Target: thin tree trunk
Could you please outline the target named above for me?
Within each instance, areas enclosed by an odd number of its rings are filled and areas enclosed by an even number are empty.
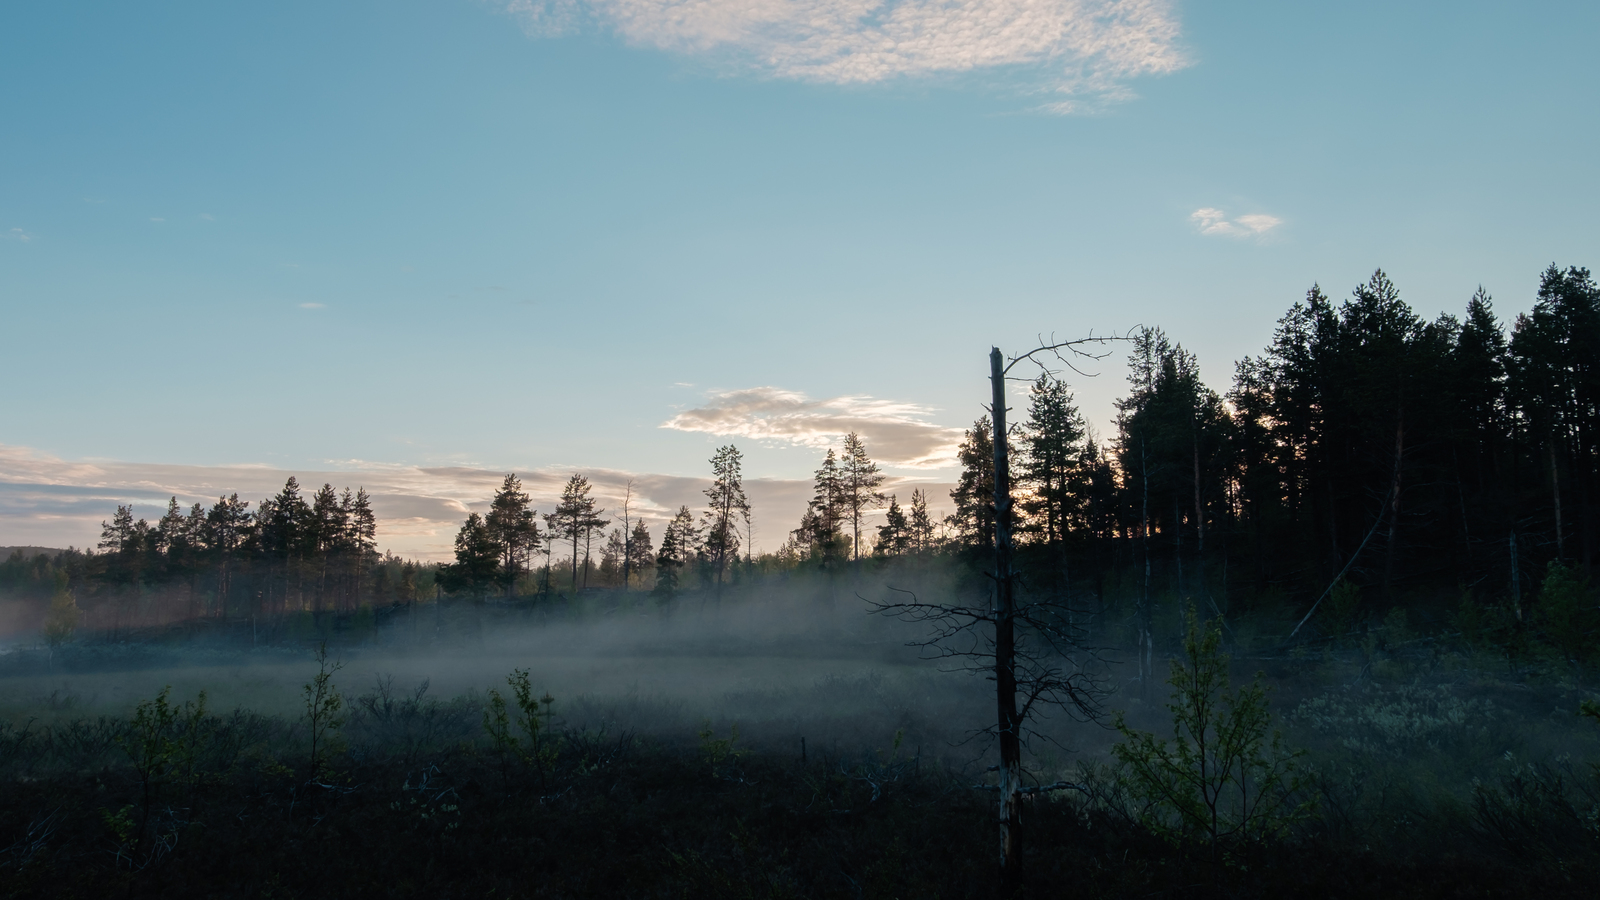
[[[1398,525],[1402,483],[1404,442],[1404,412],[1402,406],[1397,419],[1396,436],[1390,502],[1390,518],[1387,539],[1387,547],[1383,585],[1385,594],[1391,594]]]
[[[1458,503],[1460,510],[1464,546],[1466,551],[1464,562],[1471,563],[1471,548],[1470,525],[1464,492],[1464,487],[1461,476],[1458,450],[1453,445],[1452,450],[1452,459],[1454,464],[1458,494]]]
[[[1196,423],[1193,435],[1193,470],[1195,521],[1197,533],[1197,550],[1195,570],[1195,578],[1200,594],[1209,596],[1205,586],[1204,561],[1205,522],[1203,511],[1200,464],[1198,442],[1198,424]]]
[[[589,573],[591,544],[593,529],[585,529],[585,535],[584,539],[585,549],[583,565],[583,589],[587,590],[587,577]]]
[[[1564,537],[1562,519],[1562,511],[1558,460],[1555,438],[1551,438],[1549,451],[1551,467],[1551,474],[1554,509],[1555,530],[1557,547],[1557,561],[1564,561]]]
[[[1198,433],[1196,432],[1194,442],[1193,467],[1195,519],[1197,531],[1197,552],[1203,555],[1204,550],[1205,524],[1203,512],[1200,466],[1198,448]]]
[[[1510,572],[1514,611],[1519,622],[1522,621],[1523,616],[1521,600],[1519,556],[1515,531],[1511,531],[1508,539],[1511,568]]]
[[[994,441],[995,581],[995,678],[997,690],[997,732],[1000,754],[999,779],[999,821],[1001,832],[1000,864],[1002,895],[1011,896],[1018,887],[1022,860],[1020,810],[1020,725],[1016,699],[1014,612],[1012,593],[1009,470],[1006,436],[1005,383],[1001,350],[993,348],[990,355],[992,389]]]
[[[1174,500],[1174,516],[1173,520],[1174,544],[1174,554],[1176,574],[1177,594],[1181,606],[1184,601],[1183,564],[1181,552],[1181,536],[1182,532],[1181,513],[1181,502],[1175,495]]]
[[[1153,669],[1152,618],[1150,591],[1151,582],[1149,496],[1148,461],[1144,436],[1140,434],[1141,476],[1143,484],[1141,545],[1144,558],[1144,576],[1138,613],[1138,630],[1139,676],[1142,697],[1148,699]]]
[[[624,536],[623,547],[624,551],[623,568],[623,590],[625,594],[630,589],[632,535],[630,514],[631,492],[633,485],[633,480],[627,481],[624,504]]]

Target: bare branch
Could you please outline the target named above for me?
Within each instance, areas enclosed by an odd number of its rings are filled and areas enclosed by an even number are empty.
[[[1049,354],[1068,369],[1083,377],[1096,377],[1094,373],[1084,371],[1079,365],[1082,361],[1098,361],[1110,356],[1110,350],[1097,353],[1085,349],[1092,346],[1099,347],[1113,342],[1130,340],[1138,328],[1130,330],[1126,335],[1094,335],[1067,341],[1056,341],[1053,333],[1047,340],[1043,335],[1038,336],[1040,346],[1011,358],[1001,371],[1008,376],[1013,366],[1025,361],[1030,362],[1049,374],[1056,374],[1036,357]],[[1031,379],[1009,379],[1022,381]]]

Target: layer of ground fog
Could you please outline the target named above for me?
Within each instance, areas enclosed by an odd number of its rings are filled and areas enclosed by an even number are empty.
[[[993,715],[992,682],[918,657],[915,627],[869,615],[858,597],[764,596],[715,604],[688,597],[666,610],[643,596],[578,607],[467,603],[388,614],[364,632],[329,618],[289,641],[253,641],[249,624],[171,630],[114,643],[82,639],[55,650],[20,647],[0,657],[0,894],[7,896],[499,896],[982,897],[994,892],[995,836],[990,743],[976,734]],[[1114,652],[1105,653],[1106,718],[1097,723],[1054,714],[1029,754],[1029,781],[1075,785],[1028,799],[1025,896],[1266,895],[1590,896],[1600,872],[1600,725],[1576,714],[1593,693],[1589,673],[1556,660],[1518,662],[1410,633],[1396,620],[1349,645],[1326,643],[1277,653],[1242,620],[1226,631],[1236,685],[1262,670],[1287,747],[1304,751],[1294,816],[1265,838],[1220,847],[1194,835],[1164,834],[1116,762],[1109,712],[1124,710],[1130,727],[1171,736],[1165,685],[1138,685]],[[314,753],[304,691],[320,670],[312,652],[325,640],[342,706]],[[496,695],[519,715],[508,674],[524,669],[542,718],[514,744],[493,736]],[[170,685],[164,743],[150,744],[152,700]],[[1114,649],[1128,637],[1111,622],[1097,623],[1096,642]],[[1177,618],[1160,624],[1176,653]],[[206,691],[206,715],[187,706]]]

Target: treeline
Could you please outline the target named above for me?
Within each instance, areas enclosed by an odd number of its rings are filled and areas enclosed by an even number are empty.
[[[711,460],[712,483],[704,492],[708,505],[698,518],[685,504],[663,525],[659,545],[633,509],[633,482],[626,486],[622,508],[606,518],[585,475],[571,475],[553,511],[540,517],[515,474],[507,474],[486,515],[470,514],[455,538],[455,562],[440,567],[439,582],[446,590],[481,598],[500,590],[508,597],[584,591],[592,587],[648,588],[667,598],[681,590],[703,588],[719,592],[725,584],[744,582],[755,573],[771,569],[779,560],[769,555],[758,560],[751,551],[751,507],[743,489],[742,454],[732,445],[719,448]]]
[[[290,477],[282,490],[252,508],[235,493],[221,498],[209,508],[197,503],[184,511],[173,498],[159,521],[135,520],[130,506],[123,506],[104,524],[97,548],[28,555],[18,550],[0,565],[0,588],[17,597],[51,600],[45,630],[55,644],[76,629],[99,631],[114,639],[128,629],[187,621],[242,619],[280,620],[288,613],[347,614],[375,606],[413,601],[435,590],[437,566],[402,560],[376,552],[376,520],[367,492],[323,486],[306,499],[296,478]]]
[[[1228,606],[1279,603],[1301,607],[1339,577],[1390,603],[1445,590],[1508,603],[1517,616],[1552,563],[1592,572],[1596,534],[1595,497],[1600,458],[1600,292],[1587,269],[1551,267],[1543,274],[1533,310],[1505,326],[1480,288],[1463,312],[1426,321],[1413,311],[1381,270],[1337,305],[1316,286],[1283,316],[1265,353],[1236,363],[1232,388],[1222,395],[1202,381],[1197,357],[1154,327],[1132,335],[1128,394],[1120,401],[1112,439],[1098,440],[1075,406],[1069,385],[1046,372],[1031,386],[1026,414],[1008,435],[1017,498],[1015,530],[1031,553],[1031,582],[1093,593],[1157,591]],[[907,514],[877,489],[883,482],[853,436],[817,470],[816,495],[794,540],[811,558],[860,557],[860,511],[889,504],[873,550],[879,556],[926,550],[981,551],[993,542],[993,428],[986,416],[965,433],[953,513],[935,527],[919,494]]]
[[[1010,433],[1021,556],[1030,590],[1058,591],[1102,614],[1154,604],[1173,615],[1186,602],[1216,613],[1296,617],[1335,592],[1339,609],[1323,633],[1397,606],[1437,618],[1476,608],[1508,628],[1530,621],[1540,586],[1554,575],[1583,596],[1594,562],[1600,445],[1600,290],[1586,268],[1545,270],[1531,311],[1505,324],[1480,288],[1461,313],[1424,320],[1381,270],[1337,304],[1315,286],[1286,312],[1263,354],[1239,361],[1225,394],[1203,382],[1197,357],[1154,327],[1131,336],[1129,385],[1108,440],[1096,435],[1078,411],[1068,384],[1045,372],[1031,385],[1025,414]],[[236,495],[182,512],[174,502],[159,523],[135,522],[125,507],[106,526],[98,553],[70,554],[57,561],[113,611],[150,603],[151,585],[162,585],[169,616],[232,616],[351,610],[436,596],[547,598],[602,587],[650,591],[663,598],[694,589],[714,592],[799,568],[831,573],[941,555],[980,558],[994,531],[992,426],[983,417],[965,434],[950,515],[935,514],[921,489],[901,503],[855,433],[824,456],[805,515],[778,551],[755,555],[740,452],[730,445],[716,451],[703,508],[680,507],[654,536],[634,509],[631,483],[618,510],[599,508],[586,477],[574,474],[551,512],[540,515],[514,475],[507,475],[485,515],[471,514],[456,536],[454,562],[436,568],[377,556],[369,498],[325,485],[306,502],[294,480],[252,512]],[[1600,628],[1582,600],[1578,634]],[[14,557],[3,573],[42,565]]]
[[[1118,534],[1122,560],[1165,558],[1180,594],[1186,583],[1225,600],[1310,599],[1339,576],[1391,604],[1445,591],[1503,603],[1521,620],[1532,588],[1552,563],[1593,570],[1600,386],[1600,293],[1588,270],[1551,268],[1543,274],[1533,309],[1505,328],[1481,288],[1467,303],[1464,315],[1422,320],[1380,270],[1337,306],[1315,287],[1282,318],[1265,353],[1237,363],[1232,389],[1222,398],[1201,383],[1195,357],[1153,330],[1135,340],[1130,395],[1121,402],[1114,456],[1117,491],[1097,496],[1091,489],[1081,532],[1091,541]]]

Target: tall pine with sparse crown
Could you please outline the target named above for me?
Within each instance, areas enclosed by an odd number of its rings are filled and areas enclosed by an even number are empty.
[[[839,461],[838,488],[842,516],[848,520],[851,529],[852,557],[859,560],[861,553],[861,525],[866,512],[883,506],[887,498],[879,489],[885,481],[885,477],[868,455],[865,444],[856,432],[850,432],[845,436]]]
[[[734,445],[728,445],[718,449],[710,461],[712,468],[712,483],[704,492],[709,502],[709,508],[704,515],[704,552],[709,563],[716,596],[720,602],[721,591],[729,560],[736,560],[740,544],[738,524],[749,516],[750,506],[742,485],[742,455]]]

